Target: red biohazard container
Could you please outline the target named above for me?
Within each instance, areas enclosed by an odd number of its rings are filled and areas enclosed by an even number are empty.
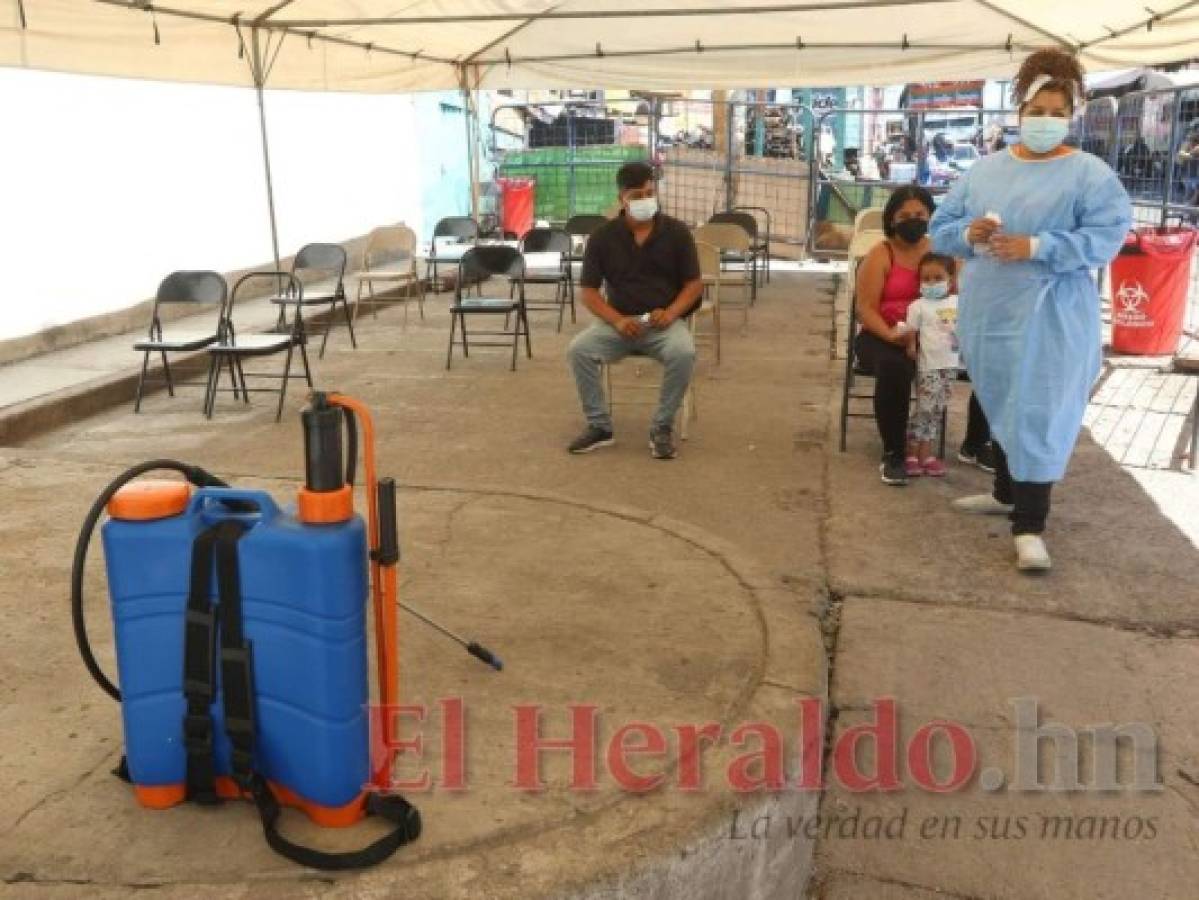
[[[506,232],[511,232],[521,239],[534,225],[534,215],[536,180],[527,178],[497,178],[501,193],[501,227]]]
[[[1113,332],[1112,347],[1115,352],[1136,355],[1164,355],[1176,352],[1181,335],[1197,233],[1194,229],[1145,227],[1137,229],[1128,236],[1123,247],[1111,266]]]

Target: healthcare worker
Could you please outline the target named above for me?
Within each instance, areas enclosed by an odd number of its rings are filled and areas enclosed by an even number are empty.
[[[994,493],[961,498],[953,505],[963,512],[1010,515],[1019,570],[1044,571],[1052,565],[1042,535],[1049,510],[1052,485],[1064,476],[1101,363],[1100,303],[1092,273],[1115,257],[1131,224],[1130,200],[1115,174],[1102,160],[1064,145],[1072,115],[1084,99],[1083,71],[1074,57],[1055,48],[1034,52],[1023,63],[1012,85],[1020,116],[1020,143],[980,160],[958,181],[940,205],[930,224],[935,249],[967,259],[960,285],[958,332],[961,354],[996,441]]]

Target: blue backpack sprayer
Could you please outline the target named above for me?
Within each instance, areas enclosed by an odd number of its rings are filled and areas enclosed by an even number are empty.
[[[459,637],[397,600],[398,544],[394,479],[376,480],[372,419],[366,406],[343,395],[315,393],[303,414],[306,477],[294,510],[281,510],[267,492],[232,488],[200,467],[160,458],[137,465],[114,480],[96,500],[80,532],[72,574],[72,610],[77,642],[86,667],[100,686],[121,703],[127,753],[116,773],[132,783],[140,805],[160,810],[187,800],[205,804],[244,797],[255,802],[268,844],[281,856],[326,871],[375,865],[420,835],[420,813],[401,796],[387,792],[392,757],[373,751],[372,726],[389,718],[371,716],[365,607],[370,575],[379,709],[398,706],[397,606],[417,615],[499,671],[503,664],[487,649]],[[101,527],[115,633],[120,690],[103,674],[92,653],[83,616],[82,589],[87,550],[94,528],[105,510],[110,519]],[[277,830],[282,805],[298,808],[319,825],[342,828],[372,814],[393,823],[389,833],[359,851],[331,853],[293,843]],[[368,523],[353,511],[359,423],[364,431]],[[141,475],[158,469],[180,472],[186,481],[135,481]],[[347,463],[343,469],[343,424]]]

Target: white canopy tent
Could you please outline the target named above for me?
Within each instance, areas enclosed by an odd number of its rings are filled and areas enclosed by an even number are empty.
[[[274,248],[279,259],[262,89],[387,92],[461,89],[471,111],[473,92],[481,89],[576,87],[659,89],[883,84],[967,77],[1009,77],[1028,50],[1055,45],[1074,51],[1091,70],[1141,66],[1186,58],[1199,48],[1199,0],[1152,8],[1131,0],[809,0],[803,3],[765,0],[292,0],[0,0],[0,66],[159,80],[254,86],[258,93]],[[477,115],[468,114],[466,139],[477,205]]]
[[[162,5],[141,0],[0,0],[0,65],[167,80],[246,85],[254,33],[271,44],[269,82],[274,88],[384,92],[443,89],[596,86],[651,89],[867,84],[1010,75],[1023,54],[1034,47],[1057,45],[1076,51],[1086,66],[1095,70],[1149,65],[1191,56],[1199,45],[1199,0],[1150,6],[1130,0],[1047,2],[1043,0],[705,0],[347,0],[167,0]]]

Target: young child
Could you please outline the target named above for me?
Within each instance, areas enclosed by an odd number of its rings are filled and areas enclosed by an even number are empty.
[[[951,293],[956,270],[956,262],[952,256],[929,252],[919,261],[918,268],[922,296],[909,306],[906,321],[896,326],[896,332],[908,340],[908,355],[917,360],[917,397],[916,410],[910,426],[910,441],[905,467],[909,476],[943,476],[946,472],[943,462],[934,455],[932,448],[939,435],[943,412],[948,404],[960,365],[956,333],[957,313],[957,296]]]

